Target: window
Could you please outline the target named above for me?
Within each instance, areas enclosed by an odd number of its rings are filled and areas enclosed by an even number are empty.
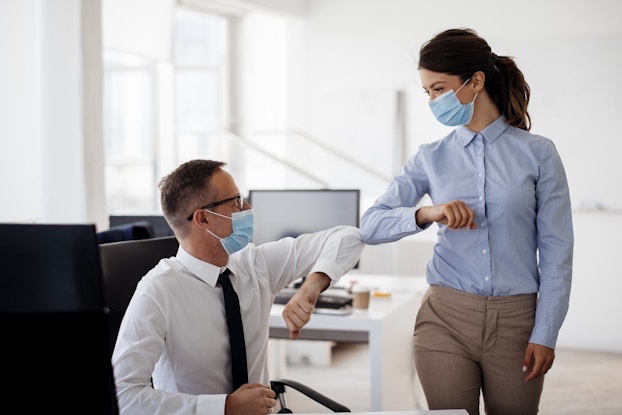
[[[175,126],[176,148],[179,162],[193,158],[200,154],[211,153],[210,135],[227,128],[227,77],[228,71],[227,40],[226,36],[227,22],[224,17],[178,9],[176,16],[176,28],[174,54],[175,66]]]
[[[159,24],[151,24],[143,31],[135,30],[135,25],[119,26],[114,14],[109,19],[109,48],[104,55],[104,118],[106,209],[108,215],[154,214],[160,212],[158,181],[184,161],[196,158],[224,160],[244,195],[252,188],[292,187],[297,188],[343,186],[319,178],[316,169],[306,166],[309,157],[326,161],[330,154],[308,143],[288,128],[293,96],[287,86],[291,80],[290,51],[300,49],[299,24],[273,13],[229,10],[223,15],[177,7],[162,14]],[[143,50],[145,37],[161,46],[170,43],[170,47],[150,48]],[[301,155],[308,157],[301,163],[290,161]],[[330,178],[337,177],[331,172],[323,172]],[[341,165],[342,159],[332,165]],[[161,36],[166,31],[170,36]]]
[[[104,138],[106,197],[109,211],[133,207],[139,210],[148,210],[153,206],[154,194],[151,188],[145,184],[152,182],[156,160],[154,144],[155,127],[154,122],[155,116],[154,63],[146,59],[117,52],[107,51],[104,55]]]
[[[175,23],[172,61],[158,60],[132,53],[104,50],[104,130],[106,197],[108,212],[159,212],[158,182],[161,177],[181,162],[210,151],[210,135],[228,128],[228,41],[228,18],[177,8],[175,12]]]

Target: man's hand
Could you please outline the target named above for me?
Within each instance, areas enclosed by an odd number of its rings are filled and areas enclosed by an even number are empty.
[[[225,406],[225,415],[265,415],[271,413],[273,408],[276,404],[276,394],[271,388],[260,384],[244,384],[231,394],[227,396]]]
[[[553,364],[555,357],[554,349],[542,345],[531,343],[529,343],[526,349],[523,362],[523,372],[529,372],[525,380],[527,382],[544,375],[549,371]]]
[[[416,223],[421,226],[427,223],[434,222],[443,224],[453,230],[457,230],[462,228],[471,229],[476,229],[477,225],[474,220],[475,216],[474,212],[467,204],[460,200],[456,200],[449,203],[431,206],[424,206],[417,210],[416,214]]]
[[[304,282],[285,306],[282,315],[290,332],[290,338],[293,340],[297,339],[303,326],[309,322],[319,295],[323,291],[330,285],[330,277],[323,273],[313,273],[306,277]]]

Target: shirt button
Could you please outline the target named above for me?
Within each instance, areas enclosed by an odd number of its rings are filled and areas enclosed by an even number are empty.
[[[486,251],[488,250],[484,249],[481,251],[485,254],[488,252]]]
[[[485,279],[486,282],[487,280],[488,282],[489,278],[487,275],[484,279]]]
[[[479,200],[483,200],[483,196],[479,196]]]
[[[483,221],[481,224],[480,222],[480,226],[483,226],[481,227],[485,226],[485,224]]]

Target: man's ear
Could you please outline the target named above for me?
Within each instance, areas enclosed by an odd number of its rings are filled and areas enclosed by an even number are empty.
[[[193,221],[196,221],[199,225],[200,226],[205,226],[209,223],[208,220],[207,215],[204,210],[200,209],[197,209],[194,213],[193,217]]]
[[[199,218],[198,218],[201,224],[207,225],[209,223],[208,219],[208,215],[206,213],[202,208],[199,212]]]

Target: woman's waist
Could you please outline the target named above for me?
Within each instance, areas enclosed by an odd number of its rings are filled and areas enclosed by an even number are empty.
[[[455,306],[459,306],[467,308],[488,309],[521,309],[535,306],[537,302],[537,293],[524,293],[509,295],[483,295],[441,285],[431,284],[428,290],[428,294],[439,301],[450,303]]]

